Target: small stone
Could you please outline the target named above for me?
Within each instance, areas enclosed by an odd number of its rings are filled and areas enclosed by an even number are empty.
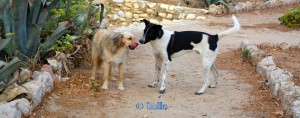
[[[153,11],[155,10],[150,9],[147,9],[146,12],[149,14],[155,14],[157,13]]]
[[[124,16],[125,18],[125,14],[124,11],[119,11],[118,10],[117,15],[123,18]]]
[[[125,14],[126,18],[131,19],[133,18],[133,14],[130,12],[126,12]]]
[[[123,3],[125,1],[123,0],[112,0],[113,2],[118,3]]]
[[[161,4],[160,7],[161,9],[168,10],[169,9],[169,5],[165,4]]]
[[[205,20],[207,18],[204,16],[198,16],[197,15],[196,20]]]
[[[196,15],[194,14],[188,14],[186,17],[187,20],[194,20],[196,17]]]
[[[160,22],[158,20],[154,19],[152,19],[148,20],[152,23],[158,24]]]
[[[134,3],[133,6],[134,9],[139,9],[139,7],[140,7],[138,3]]]
[[[148,7],[152,9],[153,8],[158,4],[156,3],[150,3],[149,2]]]
[[[144,18],[148,18],[149,17],[148,14],[144,13],[145,14],[140,14],[139,17]]]
[[[133,18],[139,18],[139,15],[137,14],[133,14]]]
[[[125,3],[125,7],[126,6],[130,8],[134,8],[133,7],[132,3]]]
[[[283,42],[284,43],[280,43],[279,46],[282,50],[286,50],[289,49],[289,45],[287,43]]]
[[[159,12],[161,13],[158,13],[158,16],[165,18],[167,15],[167,14],[163,12]]]
[[[173,15],[172,14],[168,14],[166,17],[166,19],[172,20],[173,19]]]

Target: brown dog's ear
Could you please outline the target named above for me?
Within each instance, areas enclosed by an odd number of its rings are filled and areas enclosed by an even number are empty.
[[[118,47],[122,45],[122,41],[123,35],[124,34],[120,33],[116,35],[115,35],[113,39],[114,46],[115,45]]]
[[[150,23],[148,20],[144,19],[139,21],[146,23],[144,24],[147,25]]]

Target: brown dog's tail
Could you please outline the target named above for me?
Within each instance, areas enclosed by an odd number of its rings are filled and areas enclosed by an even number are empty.
[[[239,31],[240,30],[240,26],[239,22],[236,17],[236,16],[233,15],[232,18],[234,25],[233,27],[225,31],[218,33],[219,39],[221,39],[221,38],[229,35]]]

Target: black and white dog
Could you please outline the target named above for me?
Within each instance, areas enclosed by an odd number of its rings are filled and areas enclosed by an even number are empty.
[[[225,36],[229,35],[236,32],[240,30],[240,25],[236,17],[232,15],[232,19],[234,23],[233,27],[227,30],[217,34],[213,35],[204,32],[192,31],[171,31],[162,29],[162,25],[154,24],[145,19],[140,21],[145,23],[145,27],[143,37],[138,41],[142,44],[145,44],[149,42],[151,43],[154,53],[153,51],[156,61],[155,65],[156,73],[156,78],[154,82],[148,85],[148,87],[154,88],[159,80],[161,72],[162,74],[162,81],[160,89],[160,93],[162,94],[166,91],[167,75],[168,65],[172,58],[180,56],[189,52],[196,51],[201,55],[202,59],[202,64],[204,84],[201,89],[194,93],[197,95],[201,95],[207,87],[216,87],[217,81],[219,74],[217,70],[214,65],[214,62],[217,56],[218,52],[218,41]],[[214,80],[210,84],[209,73],[211,70],[214,75]]]

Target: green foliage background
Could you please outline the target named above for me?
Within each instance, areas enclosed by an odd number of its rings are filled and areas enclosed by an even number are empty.
[[[280,17],[279,16],[279,21],[283,24],[289,27],[300,27],[300,6],[297,7],[288,12],[284,15]]]

